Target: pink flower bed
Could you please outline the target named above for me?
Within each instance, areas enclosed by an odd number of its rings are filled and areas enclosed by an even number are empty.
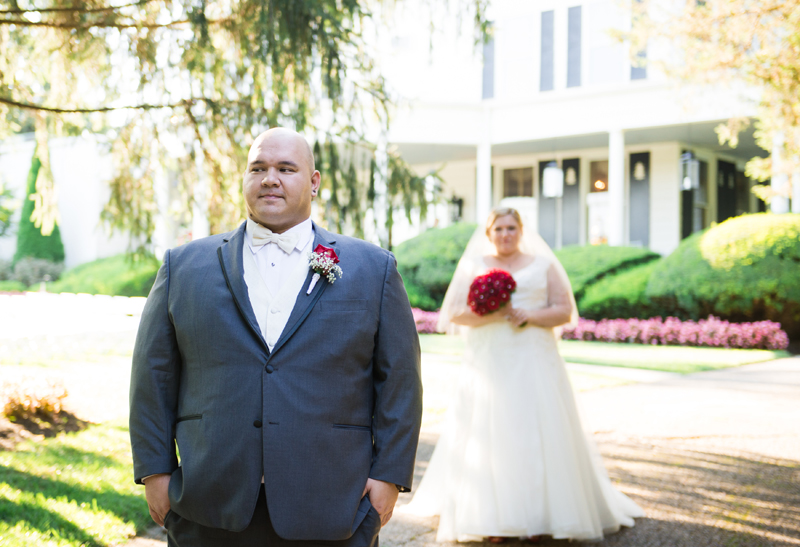
[[[562,333],[562,338],[568,340],[577,340],[658,345],[672,345],[727,348],[780,350],[788,348],[789,338],[778,322],[762,321],[747,323],[732,323],[709,315],[708,319],[697,321],[682,321],[674,317],[643,319],[606,319],[595,321],[581,318],[576,328],[565,328]],[[418,334],[435,333],[439,313],[412,308]]]
[[[438,311],[431,312],[422,310],[418,308],[412,308],[412,311],[416,326],[417,332],[420,334],[431,334],[436,333],[436,326],[439,315]]]
[[[778,350],[787,348],[789,343],[788,335],[781,328],[779,323],[768,321],[762,321],[747,323],[732,323],[709,315],[708,319],[697,321],[682,321],[671,316],[663,320],[659,317],[648,319],[605,319],[598,321],[580,319],[576,328],[565,328],[562,334],[562,339],[613,342],[622,342],[657,345],[673,345],[707,347]]]

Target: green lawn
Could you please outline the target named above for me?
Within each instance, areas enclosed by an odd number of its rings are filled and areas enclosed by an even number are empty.
[[[648,346],[636,344],[618,344],[599,342],[569,341],[560,341],[559,346],[562,355],[567,362],[646,369],[682,373],[690,373],[724,368],[766,361],[788,356],[786,351],[725,349],[672,346]],[[453,355],[460,355],[464,348],[463,341],[459,336],[431,335],[424,334],[419,336],[423,352]]]
[[[144,488],[134,485],[127,427],[122,423],[96,425],[78,433],[61,435],[44,441],[23,443],[14,451],[0,452],[0,541],[2,547],[57,546],[105,546],[117,544],[152,525],[144,498]]]

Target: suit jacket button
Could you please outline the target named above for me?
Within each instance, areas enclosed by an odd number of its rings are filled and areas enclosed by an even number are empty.
[[[263,427],[262,426],[262,422],[259,420],[255,420],[253,423],[254,427],[259,428]]]
[[[265,368],[266,372],[270,374],[274,371],[274,367],[271,365],[267,365]]]

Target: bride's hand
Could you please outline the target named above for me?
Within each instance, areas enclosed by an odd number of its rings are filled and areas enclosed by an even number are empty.
[[[506,315],[507,319],[516,327],[520,327],[529,321],[528,313],[526,310],[517,308],[511,308]]]

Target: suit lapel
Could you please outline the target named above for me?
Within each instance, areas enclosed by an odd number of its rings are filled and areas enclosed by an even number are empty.
[[[273,354],[292,336],[309,314],[329,284],[324,278],[320,278],[311,293],[307,295],[307,291],[314,273],[309,268],[307,275],[289,318],[280,336],[271,353]],[[341,259],[341,251],[335,244],[335,235],[321,228],[314,223],[314,240],[311,248],[312,252],[320,244],[333,248]]]
[[[217,252],[226,282],[240,313],[267,351],[269,351],[260,330],[251,304],[247,287],[244,277],[243,256],[243,249],[245,233],[245,224],[243,223],[233,234],[229,239],[224,239],[222,245],[218,248]]]

